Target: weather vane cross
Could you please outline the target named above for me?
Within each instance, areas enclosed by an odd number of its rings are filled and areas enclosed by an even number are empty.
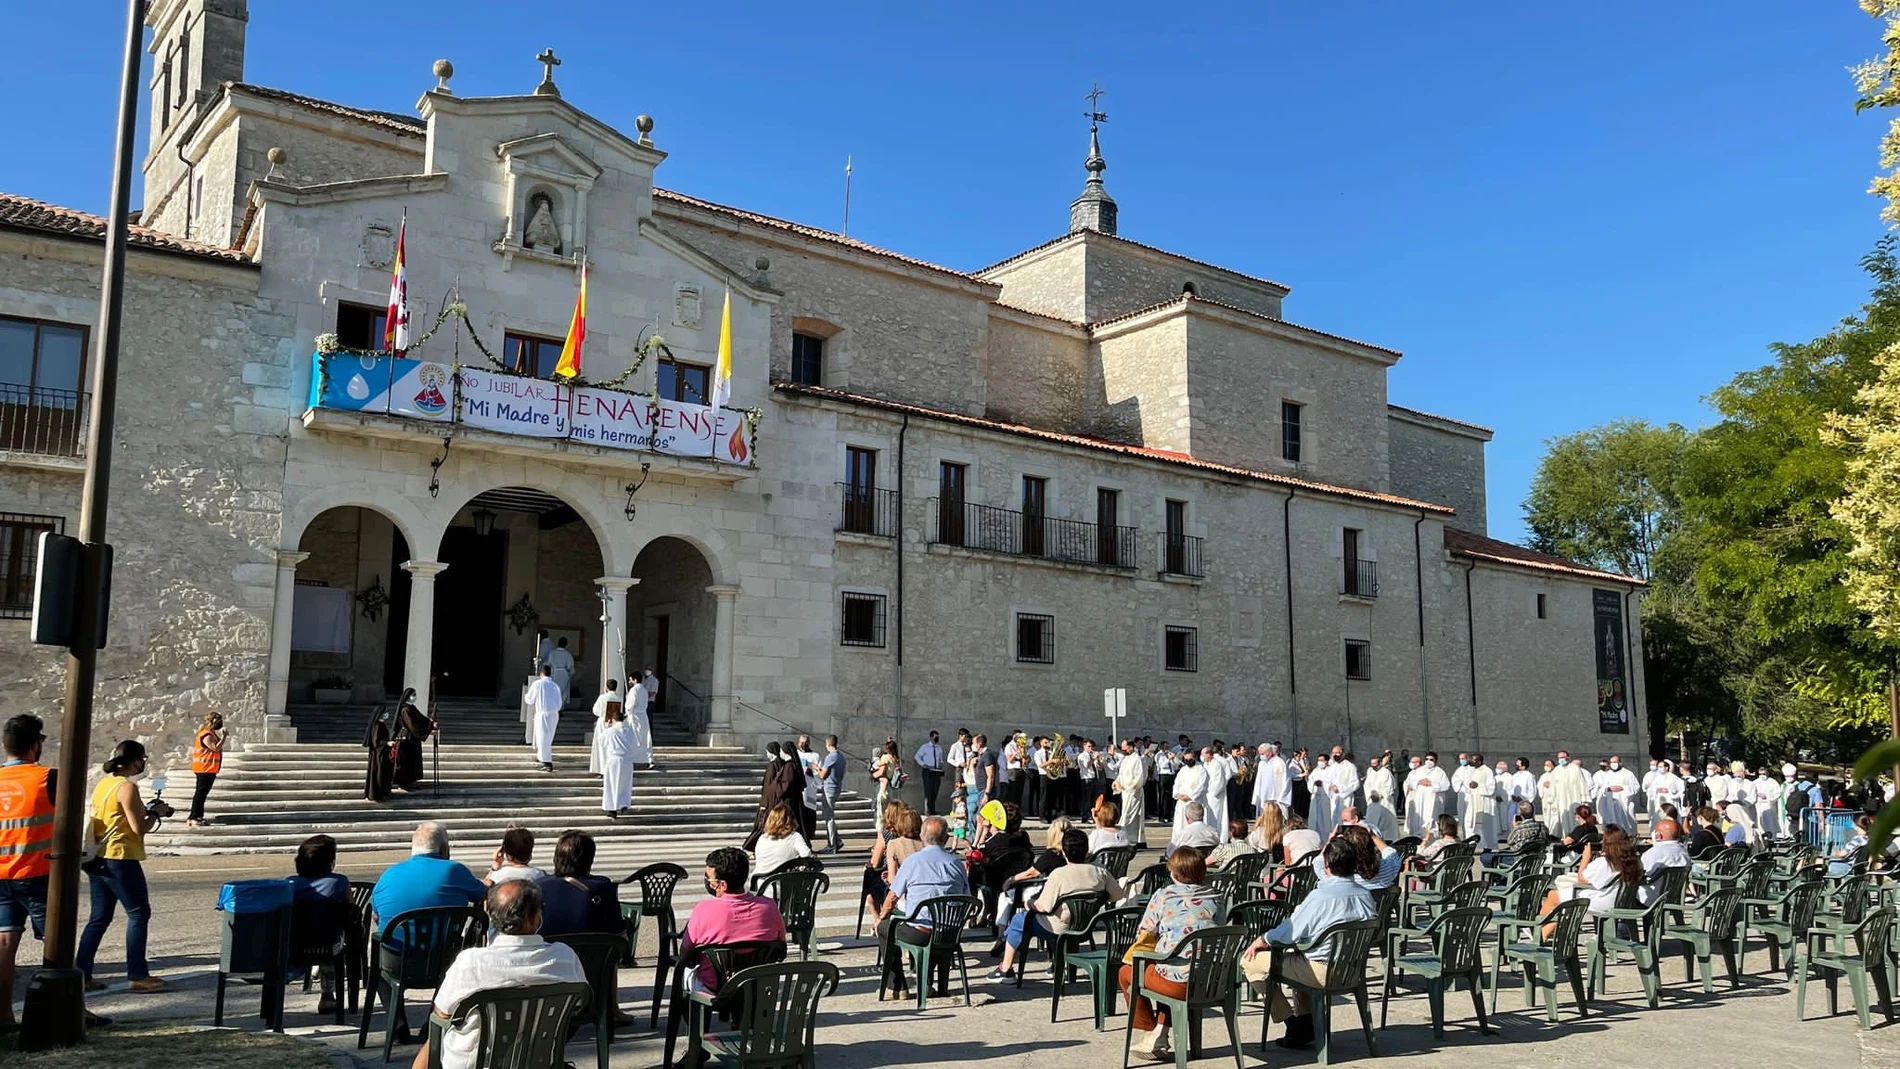
[[[1099,100],[1106,92],[1100,88],[1099,83],[1092,83],[1092,91],[1084,97],[1089,103],[1091,111],[1084,113],[1091,121],[1092,132],[1099,124],[1108,120],[1107,114],[1099,109]]]
[[[542,81],[535,91],[536,95],[560,96],[552,75],[553,69],[562,63],[550,46],[534,58],[544,66],[544,76]]]

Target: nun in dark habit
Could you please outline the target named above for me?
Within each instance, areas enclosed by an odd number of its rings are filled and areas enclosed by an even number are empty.
[[[416,690],[408,688],[399,702],[394,728],[395,753],[392,785],[407,792],[424,778],[423,744],[434,732],[435,724],[414,702]]]
[[[787,802],[796,810],[801,806],[804,783],[803,773],[794,751],[786,752],[790,748],[775,741],[767,744],[768,764],[763,775],[760,804],[755,819],[755,824],[743,847],[748,851],[752,851],[763,832],[764,820],[780,802]]]
[[[363,744],[368,752],[364,798],[373,802],[384,802],[390,794],[394,770],[394,745],[392,739],[392,718],[386,707],[378,706],[373,712],[367,726]]]

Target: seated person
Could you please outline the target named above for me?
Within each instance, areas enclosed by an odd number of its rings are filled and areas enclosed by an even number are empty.
[[[1192,847],[1201,851],[1204,861],[1208,852],[1220,844],[1220,835],[1206,823],[1205,807],[1200,803],[1190,802],[1183,805],[1185,824],[1170,840],[1166,851],[1171,855],[1177,848]]]
[[[1866,857],[1869,837],[1875,818],[1875,814],[1861,813],[1854,818],[1855,832],[1840,850],[1834,852],[1828,859],[1826,869],[1827,875],[1833,877],[1843,877],[1852,875],[1861,861]]]
[[[1224,896],[1206,883],[1205,858],[1200,849],[1189,847],[1172,851],[1166,860],[1172,882],[1151,896],[1138,927],[1138,933],[1155,938],[1154,952],[1165,957],[1197,930],[1222,924],[1226,914]],[[1131,996],[1135,969],[1144,963],[1139,959],[1119,967],[1118,984],[1130,1003],[1130,1027],[1135,1034],[1130,1050],[1157,1062],[1171,1060],[1168,1053],[1170,1030],[1167,1011],[1146,997],[1136,999]],[[1184,965],[1147,962],[1142,973],[1142,990],[1176,998],[1184,996],[1190,968]]]
[[[1128,845],[1127,833],[1118,824],[1120,812],[1117,802],[1107,798],[1102,798],[1092,812],[1094,826],[1088,834],[1090,854],[1107,848]]]
[[[1415,861],[1422,863],[1433,861],[1445,849],[1462,841],[1458,819],[1450,814],[1440,814],[1435,819],[1432,827],[1414,854]]]
[[[1001,981],[1011,974],[1019,950],[1026,937],[1048,938],[1051,934],[1061,934],[1069,930],[1067,912],[1054,912],[1062,896],[1080,893],[1096,893],[1107,899],[1118,898],[1121,892],[1118,882],[1105,869],[1087,862],[1089,851],[1087,836],[1078,828],[1071,827],[1061,834],[1060,847],[1065,863],[1054,870],[1036,894],[1014,916],[1005,932],[1007,946],[997,969],[987,977],[993,981]]]
[[[695,947],[720,944],[782,942],[786,937],[786,928],[777,903],[770,899],[748,892],[749,860],[744,850],[735,847],[722,847],[711,852],[706,859],[705,882],[711,896],[696,904],[687,921],[681,941],[681,955],[686,957]],[[695,974],[695,984],[701,990],[716,994],[719,978],[711,962],[701,960]]]
[[[1211,871],[1220,871],[1232,858],[1260,852],[1248,838],[1249,827],[1245,820],[1229,820],[1230,840],[1215,847],[1208,855],[1206,859],[1207,868]]]
[[[1245,977],[1259,989],[1264,986],[1271,972],[1270,946],[1281,947],[1280,975],[1293,983],[1324,986],[1331,946],[1325,943],[1308,951],[1298,949],[1337,923],[1372,919],[1378,912],[1371,893],[1357,879],[1376,879],[1379,869],[1378,857],[1358,835],[1335,835],[1325,846],[1323,856],[1325,871],[1315,888],[1286,920],[1247,947],[1242,965]],[[1269,994],[1271,1019],[1284,1022],[1287,1029],[1277,1045],[1290,1050],[1310,1046],[1315,1037],[1309,1001],[1303,989],[1276,985]]]
[[[1526,851],[1541,862],[1548,845],[1549,833],[1544,823],[1536,818],[1534,806],[1528,800],[1519,800],[1513,804],[1516,822],[1500,850],[1507,854]],[[1514,856],[1509,862],[1515,863]]]
[[[798,817],[790,803],[780,802],[767,816],[761,838],[755,845],[755,872],[760,877],[771,875],[791,860],[812,857],[812,849],[798,830]],[[884,845],[889,849],[889,839]]]
[[[915,809],[901,802],[894,802],[887,809],[887,819],[884,831],[887,837],[881,840],[865,870],[862,890],[868,910],[874,912],[887,896],[891,882],[904,861],[923,846],[920,834],[922,818]]]
[[[377,881],[371,899],[380,932],[402,913],[427,908],[481,904],[489,890],[463,865],[450,859],[449,839],[446,826],[429,820],[418,826],[412,839],[412,856],[388,868]]]
[[[999,899],[996,921],[999,929],[1007,929],[1021,901],[1021,892],[1013,890],[1020,884],[1049,876],[1067,863],[1061,848],[1063,837],[1074,825],[1067,816],[1057,816],[1050,823],[1045,833],[1043,849],[1034,855],[1027,867],[1008,876],[1004,881],[1002,889],[1011,893]],[[1000,936],[991,949],[992,956],[1001,953],[1003,940]]]
[[[1713,807],[1703,806],[1693,810],[1694,824],[1690,833],[1688,849],[1692,857],[1704,858],[1720,851],[1725,844],[1720,825],[1720,815]]]
[[[1590,914],[1602,916],[1614,907],[1622,889],[1632,885],[1641,885],[1644,880],[1643,865],[1633,840],[1623,828],[1613,825],[1603,831],[1601,838],[1602,854],[1594,857],[1595,844],[1584,846],[1580,871],[1573,887],[1554,889],[1548,893],[1540,915],[1546,915],[1562,902],[1581,897],[1588,898]],[[1548,937],[1556,926],[1543,925],[1544,934]]]
[[[1281,854],[1284,861],[1291,863],[1311,859],[1318,856],[1323,847],[1323,841],[1317,832],[1307,827],[1303,818],[1293,813],[1285,818],[1284,831],[1280,839]]]
[[[1334,838],[1347,838],[1353,842],[1354,847],[1375,859],[1372,871],[1355,874],[1354,881],[1367,890],[1381,890],[1395,886],[1401,871],[1403,859],[1397,850],[1385,842],[1368,824],[1343,824],[1334,830]],[[1327,875],[1323,856],[1315,859],[1314,865],[1322,880]]]
[[[288,878],[293,888],[293,897],[296,902],[327,901],[346,903],[351,901],[349,879],[335,872],[336,841],[328,835],[319,834],[306,839],[299,847],[295,861],[296,874]]]
[[[880,938],[918,945],[929,942],[931,928],[929,920],[909,919],[919,905],[932,898],[970,894],[969,878],[961,858],[944,848],[948,838],[948,824],[941,816],[928,816],[922,822],[921,837],[925,845],[905,861],[898,871],[885,900],[877,910],[877,930]],[[885,954],[884,969],[901,997],[904,986],[904,956],[894,951]],[[938,955],[935,989],[947,992],[951,955]]]
[[[484,877],[483,882],[489,886],[510,880],[519,879],[537,881],[547,875],[545,871],[530,864],[535,844],[535,837],[529,829],[511,823],[504,833],[501,843],[496,852],[490,872]]]
[[[1552,845],[1552,852],[1559,863],[1566,864],[1579,859],[1583,851],[1592,846],[1600,846],[1603,832],[1598,822],[1594,808],[1587,803],[1580,803],[1572,811],[1577,823],[1570,833]],[[1670,807],[1664,806],[1665,813]]]
[[[1675,822],[1663,818],[1652,827],[1652,845],[1641,854],[1640,860],[1646,884],[1667,868],[1686,868],[1690,866],[1688,851],[1680,839],[1680,828]],[[1649,897],[1647,885],[1643,896],[1646,904]]]
[[[543,899],[543,917],[539,933],[546,938],[578,933],[621,933],[626,929],[620,912],[617,886],[611,879],[591,873],[598,845],[588,832],[568,829],[557,841],[553,862],[553,873],[535,881]]]
[[[435,1017],[447,1023],[463,1000],[479,992],[544,984],[587,981],[581,963],[570,947],[546,942],[539,934],[542,908],[541,896],[535,884],[525,880],[501,881],[486,891],[485,907],[495,933],[486,946],[466,947],[454,958],[434,996]],[[476,1014],[443,1033],[440,1062],[444,1069],[468,1069],[474,1064],[482,1027],[482,1015]],[[425,1042],[412,1063],[412,1069],[428,1069],[431,1044]]]

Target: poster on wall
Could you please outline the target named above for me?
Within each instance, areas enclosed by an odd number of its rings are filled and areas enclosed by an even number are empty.
[[[1600,734],[1630,734],[1628,683],[1629,674],[1625,662],[1623,600],[1619,591],[1596,589],[1593,593],[1594,641],[1597,676],[1597,694]]]

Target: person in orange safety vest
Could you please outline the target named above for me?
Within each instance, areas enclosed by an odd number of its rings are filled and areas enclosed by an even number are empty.
[[[205,824],[204,806],[216,777],[221,770],[222,753],[225,742],[222,715],[214,712],[206,715],[195,735],[192,753],[192,768],[196,781],[193,798],[188,815],[187,827],[196,827]]]
[[[12,1008],[15,962],[19,942],[30,919],[36,938],[44,938],[44,920],[54,827],[55,771],[39,764],[44,740],[43,723],[38,717],[24,714],[11,717],[0,731],[0,746],[4,746],[5,762],[0,768],[0,1034],[17,1030]]]

